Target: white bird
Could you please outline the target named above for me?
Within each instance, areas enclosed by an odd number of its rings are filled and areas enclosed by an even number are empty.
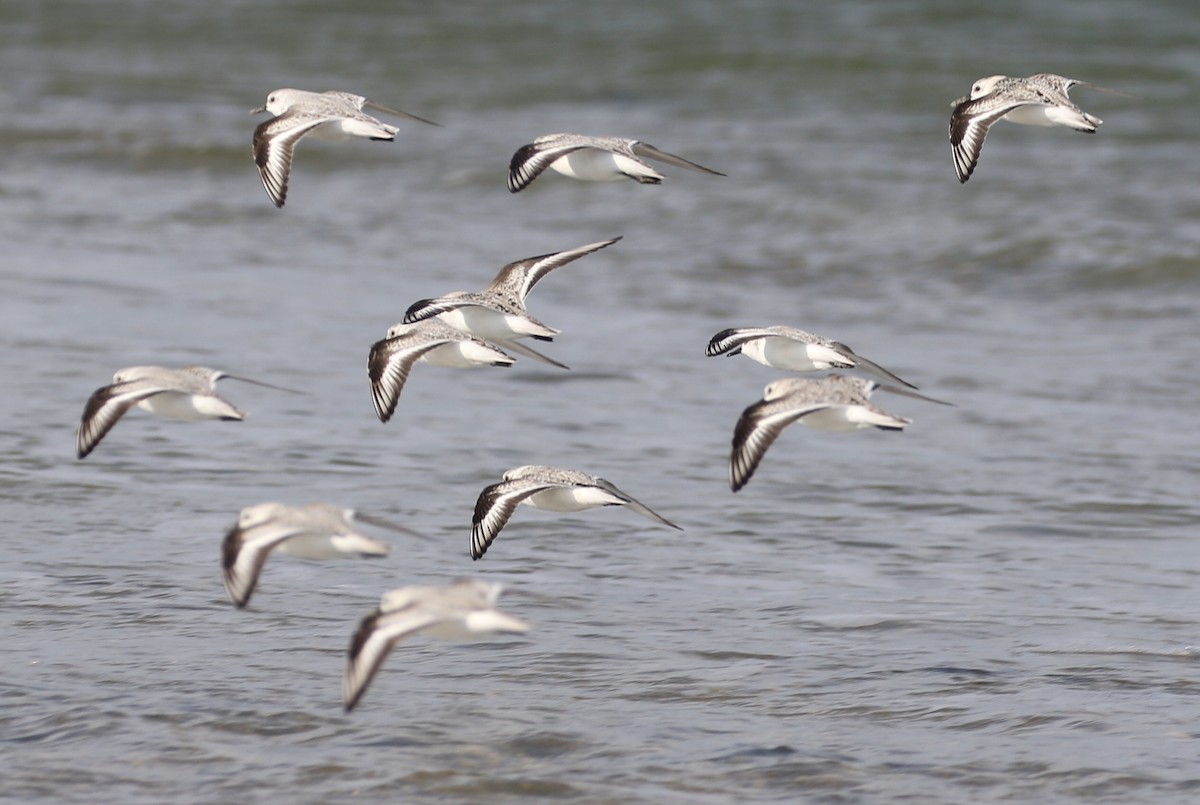
[[[953,102],[949,130],[955,167],[960,183],[965,183],[973,173],[990,126],[1002,119],[1019,124],[1043,126],[1065,126],[1081,132],[1094,133],[1103,120],[1081,110],[1068,96],[1068,90],[1078,85],[1102,89],[1086,82],[1041,72],[1023,79],[998,75],[982,78],[975,82],[969,95]]]
[[[471,554],[474,560],[481,558],[512,515],[517,505],[522,504],[547,511],[574,512],[600,506],[620,505],[671,528],[682,529],[619,489],[608,480],[576,471],[537,465],[527,465],[511,469],[504,474],[500,482],[485,487],[478,497],[473,516]]]
[[[529,630],[528,624],[495,608],[502,587],[498,584],[460,578],[447,586],[410,586],[397,589],[383,595],[379,607],[362,620],[351,641],[343,682],[344,709],[349,712],[356,706],[388,654],[400,640],[418,633],[449,640],[469,640],[493,634],[523,634]]]
[[[413,365],[418,361],[440,366],[456,368],[470,368],[487,365],[496,366],[510,366],[516,361],[497,347],[437,320],[428,319],[410,324],[398,323],[388,330],[385,338],[372,345],[368,360],[368,371],[376,413],[381,421],[386,423],[394,413],[399,397]]]
[[[135,366],[121,369],[114,374],[112,384],[97,389],[87,401],[77,433],[77,455],[79,459],[85,458],[129,409],[135,406],[167,418],[184,421],[194,421],[215,419],[237,421],[243,420],[246,414],[215,393],[215,382],[227,378],[297,394],[292,390],[204,367],[192,366],[174,369],[157,366]]]
[[[907,390],[852,376],[832,375],[821,379],[787,378],[774,381],[765,387],[762,399],[746,408],[740,417],[734,431],[730,461],[730,486],[735,493],[749,481],[767,450],[785,428],[796,421],[820,430],[845,431],[874,427],[883,430],[901,431],[913,420],[893,415],[868,401],[874,390],[882,390],[944,405],[952,405]]]
[[[253,505],[243,509],[236,524],[227,532],[222,544],[222,559],[225,588],[230,599],[238,608],[246,607],[268,557],[272,551],[307,559],[326,560],[352,555],[371,557],[386,556],[389,552],[389,546],[355,531],[353,525],[355,519],[392,530],[412,534],[411,530],[399,525],[359,514],[353,510],[326,503],[316,503],[294,506],[271,502]]]
[[[364,107],[432,125],[437,124],[409,113],[383,106],[358,95],[340,91],[315,92],[285,88],[270,92],[264,106],[251,110],[252,114],[268,112],[276,116],[256,127],[253,138],[253,154],[265,190],[276,207],[284,207],[295,145],[306,135],[325,140],[340,140],[354,137],[392,141],[399,129],[362,112]]]
[[[644,158],[655,159],[671,165],[720,176],[724,174],[664,151],[640,140],[614,137],[598,137],[575,134],[561,133],[541,136],[516,151],[511,159],[508,186],[510,192],[515,193],[523,189],[547,168],[572,178],[585,181],[615,181],[628,178],[643,184],[660,184],[665,176],[644,161]]]
[[[801,372],[856,368],[910,388],[915,386],[854,352],[848,345],[792,327],[777,325],[757,328],[734,328],[722,330],[712,337],[705,350],[708,356],[741,354],[763,365],[781,370]]]
[[[525,303],[526,296],[540,280],[552,271],[581,257],[618,242],[621,236],[568,250],[522,259],[504,266],[488,286],[481,292],[473,293],[458,291],[436,298],[419,300],[409,307],[403,320],[406,324],[438,317],[453,327],[517,353],[566,369],[566,365],[536,351],[516,340],[526,336],[550,342],[560,331],[549,327],[528,314]]]

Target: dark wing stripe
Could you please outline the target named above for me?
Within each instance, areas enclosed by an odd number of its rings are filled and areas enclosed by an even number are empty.
[[[741,328],[730,328],[713,335],[705,349],[705,354],[710,357],[725,354],[737,354],[736,350],[746,343],[770,334],[764,330]]]
[[[473,516],[471,546],[471,556],[474,561],[482,557],[511,517],[516,508],[522,501],[547,487],[543,485],[528,485],[524,482],[502,481],[484,488],[478,497]]]
[[[272,133],[282,128],[281,119],[284,125],[292,121],[284,115],[262,123],[255,130],[253,140],[253,153],[263,186],[276,207],[282,208],[286,200],[294,150],[297,141],[314,128],[327,121],[323,118],[314,118],[301,125],[296,125],[277,134]]]
[[[104,387],[95,391],[86,403],[77,435],[77,458],[82,459],[89,455],[103,438],[132,406],[164,390],[156,386],[145,386],[143,381],[134,380]],[[144,385],[140,391],[135,390],[138,384]]]
[[[377,609],[364,618],[352,638],[343,681],[343,695],[345,711],[350,712],[361,699],[387,657],[401,640],[421,631],[438,622],[438,618],[416,612],[410,606],[402,609],[386,612]],[[400,616],[408,621],[404,628],[398,629],[395,621]]]
[[[476,303],[467,298],[442,297],[436,298],[419,300],[411,305],[406,311],[402,323],[409,324],[435,317],[442,313],[447,312]]]
[[[763,415],[759,412],[771,402],[759,401],[744,411],[735,428],[730,459],[730,488],[736,492],[746,485],[755,472],[765,453],[785,428],[805,415],[829,406],[814,406],[788,412],[784,415]]]
[[[241,532],[235,525],[227,535],[222,547],[225,587],[230,600],[239,608],[244,608],[248,603],[256,587],[263,569],[271,552],[281,544],[299,533],[295,528],[287,528],[279,532],[274,539],[267,541],[260,539],[246,539],[246,532]],[[247,572],[243,573],[239,572],[239,565],[248,562]]]
[[[950,137],[955,167],[960,183],[965,183],[971,176],[978,162],[987,133],[994,124],[1012,110],[1014,106],[1004,106],[987,115],[973,116],[966,109],[972,102],[967,102],[957,107],[952,115],[950,127]]]
[[[402,391],[413,366],[421,356],[448,342],[444,341],[436,341],[423,345],[406,349],[396,348],[398,339],[385,339],[374,344],[369,355],[368,368],[375,410],[380,421],[386,423],[393,415]]]
[[[543,150],[535,144],[528,144],[517,150],[510,161],[510,171],[508,179],[508,188],[512,194],[518,192],[526,187],[557,159],[585,147],[581,145],[576,145]]]
[[[621,240],[621,237],[611,239],[568,250],[540,255],[513,262],[503,267],[487,288],[494,291],[508,289],[510,276],[518,272],[524,274],[524,281],[521,288],[517,291],[522,302],[538,282],[552,271]]]

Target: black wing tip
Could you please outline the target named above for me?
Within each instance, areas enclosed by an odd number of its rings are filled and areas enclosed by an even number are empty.
[[[519,147],[514,153],[510,161],[508,181],[508,187],[510,194],[519,192],[529,185],[536,178],[537,173],[532,174],[525,168],[526,164],[539,153],[539,149],[533,142]]]
[[[411,324],[420,321],[416,316],[420,311],[426,307],[433,301],[432,298],[417,300],[406,310],[402,322],[404,324]]]
[[[539,148],[533,143],[528,143],[518,148],[514,153],[510,161],[510,172],[516,172],[522,165],[539,152]]]

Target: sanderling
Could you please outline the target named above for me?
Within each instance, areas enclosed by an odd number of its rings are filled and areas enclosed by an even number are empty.
[[[583,256],[619,241],[621,236],[564,251],[519,260],[504,266],[483,292],[473,293],[457,291],[438,298],[419,300],[407,309],[403,323],[413,323],[437,316],[450,325],[476,337],[519,353],[565,369],[565,365],[515,340],[525,336],[550,342],[560,331],[549,327],[529,315],[525,303],[525,298],[539,280],[552,271]]]
[[[368,370],[375,409],[380,421],[386,423],[394,413],[399,397],[413,365],[418,361],[440,366],[456,368],[470,368],[487,365],[496,366],[509,366],[516,362],[513,358],[495,346],[438,320],[429,319],[410,324],[398,323],[388,330],[385,338],[372,345],[368,360]]]
[[[616,181],[627,177],[643,184],[659,184],[665,177],[641,158],[655,159],[676,166],[720,176],[724,174],[661,150],[640,140],[612,137],[599,137],[562,133],[542,136],[516,150],[511,160],[508,187],[513,194],[522,190],[548,167],[566,176],[585,181]]]
[[[247,605],[269,554],[273,551],[301,558],[323,560],[353,555],[371,557],[386,556],[389,552],[389,546],[354,531],[352,523],[355,519],[378,526],[415,535],[411,530],[403,526],[359,514],[353,510],[326,503],[314,503],[301,506],[291,506],[279,503],[261,503],[243,509],[236,524],[227,532],[222,544],[222,559],[225,589],[231,601],[240,609]]]
[[[175,369],[153,366],[135,366],[121,369],[114,375],[112,384],[97,389],[86,403],[77,434],[77,456],[81,459],[87,456],[125,413],[134,405],[170,419],[193,421],[212,419],[241,421],[246,415],[215,393],[215,382],[227,378],[293,393],[293,390],[229,374],[206,367],[192,366]]]
[[[781,370],[801,372],[857,368],[887,380],[912,388],[917,387],[856,353],[847,345],[789,326],[776,325],[759,328],[737,328],[725,329],[712,337],[705,350],[707,356],[742,354],[763,365]]]
[[[485,487],[478,497],[473,516],[471,547],[472,558],[476,560],[482,557],[512,515],[517,505],[523,504],[547,511],[574,512],[600,506],[622,505],[648,518],[678,530],[683,529],[659,515],[606,480],[577,471],[534,465],[512,468],[504,474],[502,481]]]
[[[789,378],[777,380],[766,386],[761,400],[746,408],[740,417],[734,431],[730,461],[730,486],[735,493],[748,482],[768,449],[785,427],[797,421],[816,429],[836,431],[846,431],[872,427],[884,430],[903,430],[912,420],[894,415],[870,403],[868,399],[874,390],[882,390],[944,405],[950,404],[900,388],[857,377],[841,375],[833,375],[819,379]]]
[[[502,587],[498,584],[460,578],[449,585],[403,587],[384,594],[378,608],[362,619],[351,641],[343,682],[343,701],[347,713],[356,706],[388,654],[400,640],[418,633],[449,640],[468,640],[494,634],[523,634],[529,630],[528,624],[495,608]]]
[[[1044,126],[1060,125],[1092,134],[1102,122],[1099,118],[1084,112],[1068,98],[1068,90],[1077,85],[1101,89],[1089,83],[1041,72],[1025,79],[996,75],[982,78],[975,82],[969,95],[953,102],[949,130],[955,167],[960,183],[965,183],[970,177],[978,161],[986,135],[993,124],[1002,119],[1021,124]]]
[[[315,92],[284,88],[270,93],[264,106],[251,110],[252,114],[267,112],[277,116],[256,127],[253,138],[253,154],[264,188],[276,207],[284,207],[294,149],[299,140],[307,135],[326,140],[337,140],[360,137],[376,140],[393,140],[399,128],[385,123],[361,111],[365,107],[432,125],[437,124],[409,113],[383,106],[358,95],[339,91]]]

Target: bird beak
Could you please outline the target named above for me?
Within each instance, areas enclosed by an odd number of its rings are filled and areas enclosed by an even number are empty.
[[[251,114],[256,114],[263,113],[267,111],[265,105],[260,107],[252,109],[248,112]]]

